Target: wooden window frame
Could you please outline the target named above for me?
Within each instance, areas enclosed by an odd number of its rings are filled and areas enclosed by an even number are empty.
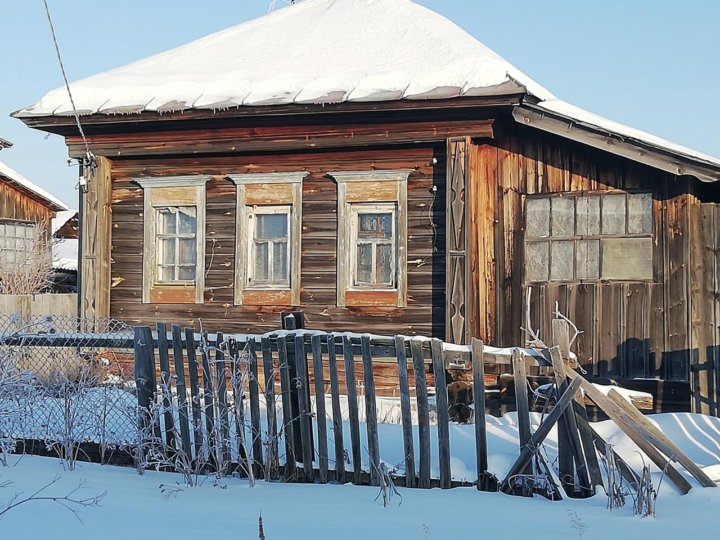
[[[552,236],[552,201],[550,205],[549,227],[548,236],[536,236],[528,237],[527,227],[524,228],[523,243],[523,255],[527,250],[528,244],[548,244],[548,274],[546,280],[536,280],[528,281],[527,276],[527,262],[523,256],[523,283],[527,285],[534,285],[546,283],[592,283],[633,282],[642,283],[654,281],[654,253],[651,253],[651,268],[650,275],[644,278],[632,277],[622,273],[608,274],[603,272],[605,242],[624,242],[628,245],[644,240],[654,241],[656,232],[653,216],[652,191],[609,191],[598,191],[559,192],[527,195],[524,201],[524,220],[527,221],[527,204],[529,200],[546,199],[550,200],[563,198],[572,199],[597,196],[599,200],[598,213],[598,232],[593,234],[578,234],[577,211],[577,201],[573,206],[574,217],[573,234]],[[603,233],[603,206],[604,198],[611,196],[624,196],[625,200],[624,233]],[[630,233],[629,198],[634,195],[649,195],[651,199],[650,232]],[[552,243],[573,241],[573,279],[552,279]],[[577,251],[577,244],[582,241],[598,241],[598,277],[578,278]]]
[[[302,183],[307,173],[301,172],[232,174],[227,176],[236,186],[236,236],[234,294],[234,305],[280,306],[287,307],[300,305],[300,280],[302,217]],[[249,281],[252,243],[250,220],[258,208],[272,208],[274,207],[289,207],[289,284],[263,284],[257,287]]]
[[[392,290],[397,288],[397,203],[352,203],[350,207],[350,260],[349,267],[351,288],[355,289],[370,290]],[[359,236],[359,219],[362,214],[391,214],[392,232],[390,241],[392,254],[392,277],[388,284],[377,283],[373,284],[358,284],[357,266],[357,248],[361,242]],[[373,249],[372,259],[376,262],[376,250]],[[379,242],[366,242],[376,247]],[[373,263],[373,274],[376,274],[376,265]]]
[[[202,304],[204,300],[205,262],[206,184],[211,178],[206,175],[188,175],[132,179],[144,189],[144,233],[142,302],[157,304],[185,304],[189,303]],[[184,207],[196,207],[196,272],[194,281],[184,280],[170,283],[159,281],[157,260],[158,246],[157,221],[159,209],[170,207]]]
[[[257,215],[286,215],[288,254],[287,261],[287,280],[271,280],[259,282],[254,276],[254,265],[248,263],[245,288],[250,289],[290,289],[291,285],[292,255],[292,207],[289,205],[273,205],[271,206],[253,206],[247,208],[248,216],[248,224],[247,231],[248,235],[247,242],[248,249],[247,256],[250,262],[254,257],[255,237],[255,233],[257,229]],[[268,273],[272,273],[273,263],[273,250],[268,247]],[[270,245],[273,246],[276,242],[269,240]]]
[[[338,189],[338,233],[337,256],[337,306],[342,307],[407,307],[407,187],[408,177],[415,170],[409,169],[389,170],[334,172],[328,174],[337,181]],[[396,259],[394,288],[380,287],[371,288],[354,286],[354,266],[356,254],[354,249],[353,230],[355,226],[353,217],[361,206],[369,207],[371,205],[395,205],[395,247]]]

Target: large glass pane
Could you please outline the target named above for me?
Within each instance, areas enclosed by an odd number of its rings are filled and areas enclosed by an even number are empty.
[[[393,278],[393,273],[394,259],[392,251],[392,244],[379,244],[375,247],[377,248],[376,259],[376,269],[377,283],[382,284],[392,284]]]
[[[549,236],[550,232],[550,199],[546,198],[528,198],[526,205],[526,236],[529,238],[539,238]]]
[[[160,264],[165,265],[175,265],[175,239],[173,238],[166,239],[164,238],[159,239],[159,244],[158,259]]]
[[[599,240],[579,240],[576,244],[576,278],[581,280],[588,279],[595,279],[599,278]]]
[[[565,281],[573,279],[573,270],[575,261],[574,250],[574,241],[554,241],[551,246],[550,280],[561,280]]]
[[[254,247],[254,252],[255,258],[253,262],[254,264],[254,280],[257,282],[269,281],[269,268],[268,247],[268,243],[264,242],[255,242]]]
[[[561,236],[569,237],[574,235],[575,221],[575,216],[574,199],[567,197],[556,197],[552,199],[552,209],[551,213],[552,219],[552,236],[556,237]]]
[[[357,249],[357,275],[356,284],[368,284],[372,283],[372,252],[373,244],[358,244]]]
[[[273,244],[273,281],[288,281],[288,244],[285,242],[278,242]]]
[[[158,233],[162,235],[169,235],[176,234],[176,214],[173,208],[164,208],[158,210]]]
[[[178,220],[179,224],[178,231],[181,234],[195,234],[197,225],[196,216],[196,209],[193,207],[183,207],[178,209]]]
[[[526,244],[525,255],[525,263],[526,281],[530,282],[541,281],[548,281],[549,271],[549,242],[534,242]]]
[[[628,196],[628,234],[652,234],[652,199],[650,194],[634,194]]]
[[[600,234],[600,200],[599,196],[579,196],[576,202],[576,234],[579,236],[596,236]]]
[[[359,238],[377,238],[388,239],[392,238],[392,213],[362,213],[358,215],[359,217],[359,225],[358,234]]]
[[[626,197],[623,193],[622,195],[606,195],[602,196],[602,235],[623,235],[627,232],[625,231],[626,211]]]
[[[255,239],[268,239],[287,238],[287,223],[288,221],[287,214],[284,213],[280,214],[255,214],[256,222]]]
[[[619,280],[652,280],[653,272],[652,258],[653,252],[653,242],[651,237],[644,238],[611,238],[602,240],[602,258],[601,275],[602,279]]]
[[[181,238],[179,241],[179,247],[178,260],[179,264],[196,264],[197,255],[196,250],[196,238]]]
[[[181,266],[178,270],[179,280],[186,280],[190,281],[195,279],[196,266]]]

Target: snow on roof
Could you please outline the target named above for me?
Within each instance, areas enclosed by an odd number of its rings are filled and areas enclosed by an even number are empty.
[[[64,210],[58,212],[51,222],[51,233],[53,237],[64,225],[78,214],[78,210]]]
[[[35,198],[39,199],[52,209],[56,211],[65,210],[69,208],[61,201],[26,178],[16,171],[0,161],[0,181],[5,181],[18,186],[24,190],[31,193]]]
[[[123,114],[201,109],[214,110],[234,107],[285,104],[314,104],[393,101],[401,99],[441,99],[529,93],[538,101],[537,107],[601,129],[713,167],[720,167],[720,160],[582,110],[558,99],[547,90],[446,18],[409,0],[306,0],[256,19],[224,30],[177,48],[82,80],[72,85],[73,96],[80,114]],[[14,114],[18,118],[72,115],[72,109],[66,90],[59,88],[45,95],[38,103]]]

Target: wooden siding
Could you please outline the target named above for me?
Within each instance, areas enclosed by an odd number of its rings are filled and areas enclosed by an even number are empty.
[[[186,157],[176,158],[165,156],[149,159],[115,159],[112,163],[112,268],[111,317],[150,325],[156,320],[169,320],[198,328],[200,318],[207,327],[239,332],[262,332],[278,328],[282,306],[233,306],[236,201],[234,184],[224,176],[249,172],[285,172],[308,171],[303,184],[301,286],[300,307],[304,310],[307,328],[413,334],[444,337],[445,275],[444,261],[445,229],[445,142],[441,144],[391,147],[350,151],[283,153],[273,155]],[[415,169],[408,179],[408,308],[355,307],[336,308],[337,184],[326,174],[332,170]],[[141,304],[142,268],[142,247],[138,241],[143,235],[143,191],[130,181],[132,177],[181,175],[205,174],[214,176],[207,185],[206,272],[205,303],[197,305]],[[437,185],[437,195],[432,194],[432,185]]]
[[[17,189],[7,183],[0,176],[0,219],[6,219],[39,223],[44,223],[47,231],[50,231],[50,221],[54,214],[54,212],[44,205]]]
[[[524,126],[499,121],[494,125],[495,141],[477,141],[470,158],[471,180],[478,198],[472,242],[476,249],[478,276],[470,293],[479,299],[473,331],[487,343],[502,346],[522,344],[528,288],[523,282],[524,199],[525,195],[576,191],[639,190],[652,192],[654,224],[654,279],[650,282],[624,282],[550,283],[532,286],[530,309],[532,324],[546,341],[551,339],[550,325],[555,304],[583,330],[576,347],[581,363],[592,375],[607,377],[655,377],[686,380],[694,342],[691,335],[691,284],[697,287],[701,272],[694,278],[690,275],[691,181]]]

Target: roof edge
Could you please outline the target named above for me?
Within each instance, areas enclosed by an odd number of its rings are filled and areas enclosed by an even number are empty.
[[[0,138],[0,150],[12,147],[13,145],[13,143],[1,137]]]
[[[537,104],[526,103],[513,108],[513,117],[518,123],[548,132],[629,159],[639,162],[675,175],[691,175],[704,182],[720,182],[720,166],[692,156],[657,145],[605,128],[594,125],[563,114],[549,111],[543,108],[541,102]]]

